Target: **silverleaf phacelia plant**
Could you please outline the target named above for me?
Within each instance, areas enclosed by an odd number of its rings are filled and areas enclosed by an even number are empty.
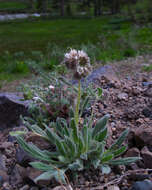
[[[70,52],[65,55],[65,60],[67,67],[73,70],[74,77],[78,75],[79,83],[77,93],[77,100],[74,111],[72,116],[67,120],[63,118],[57,118],[56,122],[50,123],[49,126],[43,123],[43,129],[35,123],[32,125],[27,121],[24,120],[24,124],[35,134],[43,138],[48,141],[51,145],[55,145],[56,149],[51,152],[47,150],[42,150],[37,147],[33,144],[29,144],[22,138],[23,132],[10,133],[16,137],[17,141],[24,150],[39,161],[31,162],[31,166],[45,172],[35,179],[36,181],[41,180],[55,178],[58,182],[66,183],[66,172],[70,170],[75,172],[79,171],[93,167],[96,169],[100,169],[104,173],[109,173],[111,170],[110,165],[123,165],[131,163],[137,161],[140,157],[120,158],[118,157],[126,151],[127,147],[123,143],[129,131],[127,128],[111,147],[107,148],[106,145],[106,141],[108,134],[107,126],[108,122],[109,115],[105,115],[104,117],[100,119],[96,122],[95,126],[93,126],[94,117],[93,112],[89,118],[85,118],[81,127],[80,126],[80,120],[82,113],[80,107],[84,109],[87,104],[88,99],[86,98],[81,107],[81,104],[80,106],[82,97],[81,90],[81,85],[80,81],[81,77],[86,76],[91,69],[90,65],[90,61],[86,53],[82,51],[70,50]],[[98,91],[101,96],[102,91],[98,90]]]

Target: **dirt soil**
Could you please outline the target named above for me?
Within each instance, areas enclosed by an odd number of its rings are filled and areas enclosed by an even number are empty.
[[[152,107],[152,72],[143,72],[143,66],[152,64],[152,56],[140,56],[135,58],[132,58],[118,62],[110,63],[117,76],[102,77],[98,80],[98,84],[103,88],[103,97],[96,105],[96,119],[108,113],[111,115],[108,126],[109,132],[108,144],[110,145],[120,134],[125,128],[130,128],[130,133],[127,140],[129,146],[127,151],[124,156],[141,156],[142,160],[129,166],[122,166],[114,167],[110,175],[102,175],[99,170],[93,170],[80,172],[76,181],[70,181],[73,188],[77,190],[81,189],[92,190],[109,189],[103,186],[108,184],[111,185],[115,185],[118,189],[125,190],[129,189],[135,181],[147,179],[152,180]],[[55,188],[54,183],[45,188],[36,184],[32,180],[33,178],[28,179],[23,175],[25,167],[24,165],[20,164],[16,157],[16,151],[18,146],[14,140],[10,140],[9,132],[10,128],[0,133],[0,162],[2,159],[4,164],[0,164],[0,172],[2,167],[5,168],[4,173],[0,173],[0,188],[2,190],[48,190],[52,189],[56,190],[63,189],[59,184],[55,184],[61,187]],[[9,91],[10,88],[10,83],[0,90]],[[1,175],[4,179],[4,183],[1,187]],[[11,85],[18,85],[18,81],[11,84]],[[144,136],[146,132],[146,137]]]

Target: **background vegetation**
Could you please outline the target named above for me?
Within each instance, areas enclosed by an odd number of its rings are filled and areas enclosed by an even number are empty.
[[[8,13],[26,13],[37,12],[42,13],[41,18],[36,18],[30,17],[29,19],[0,22],[0,79],[12,80],[12,75],[15,80],[17,76],[21,77],[27,75],[32,71],[33,65],[37,65],[46,70],[56,69],[61,62],[65,51],[70,47],[82,49],[88,53],[91,58],[91,62],[93,63],[97,61],[104,64],[108,61],[119,60],[145,53],[150,53],[152,48],[152,13],[151,15],[152,6],[150,0],[105,0],[85,0],[81,1],[75,0],[53,0],[53,2],[48,0],[26,1],[6,0],[8,1],[0,0],[0,10],[1,14]],[[60,67],[59,71],[64,71]]]

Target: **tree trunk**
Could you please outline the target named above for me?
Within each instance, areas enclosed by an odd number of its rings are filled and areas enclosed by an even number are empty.
[[[102,5],[101,0],[98,0],[98,6],[97,4],[98,8],[98,15],[99,17],[102,13],[101,8],[101,3]]]
[[[60,0],[60,5],[61,13],[60,11],[61,16],[64,16],[64,0]]]
[[[94,0],[94,16],[97,16],[98,14],[98,13],[97,0]]]

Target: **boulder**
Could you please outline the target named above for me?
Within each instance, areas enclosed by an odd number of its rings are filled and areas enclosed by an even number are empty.
[[[116,77],[116,72],[115,72],[113,67],[109,65],[105,65],[107,66],[103,66],[96,69],[85,79],[82,79],[81,81],[82,85],[87,87],[90,83],[94,83],[96,84],[100,83],[100,79],[105,79],[103,80],[107,83],[107,87],[116,87],[116,89],[119,85],[120,87],[120,82],[117,76]],[[77,84],[77,81],[75,80],[71,82],[74,84]]]
[[[3,129],[10,128],[15,126],[19,126],[21,123],[20,119],[20,115],[25,116],[29,115],[28,114],[28,109],[29,101],[21,101],[22,97],[20,97],[13,93],[0,93],[0,130],[5,130]]]

